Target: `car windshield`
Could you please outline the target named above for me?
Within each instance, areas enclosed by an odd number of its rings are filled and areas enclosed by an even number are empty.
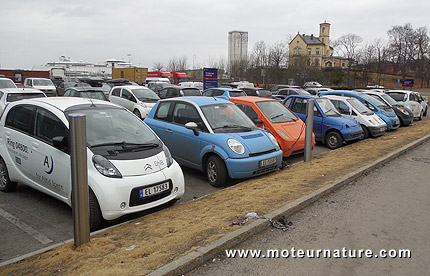
[[[268,98],[272,98],[272,93],[268,90],[264,89],[260,89],[258,90],[257,90],[259,94],[260,97]]]
[[[139,148],[146,145],[152,145],[159,144],[159,141],[150,129],[137,117],[131,113],[121,108],[100,107],[92,108],[88,108],[90,107],[72,111],[69,113],[75,113],[84,114],[86,117],[86,125],[87,143],[89,147],[110,147],[126,149],[135,148]]]
[[[240,90],[241,91],[229,91],[230,98],[231,97],[233,97],[246,96],[245,92],[244,92]]]
[[[201,96],[201,93],[199,89],[195,88],[184,88],[183,90],[182,88],[183,95],[186,96]]]
[[[134,89],[132,90],[134,94],[139,100],[144,101],[152,100],[157,101],[160,99],[154,92],[149,89]]]
[[[255,125],[244,112],[242,112],[235,104],[217,104],[202,106],[201,109],[213,131],[216,133],[227,133],[246,132],[251,131],[257,129]]]
[[[382,98],[391,105],[398,105],[398,104],[393,98],[386,94],[381,94],[380,97]]]
[[[33,85],[36,86],[54,86],[53,82],[51,80],[47,79],[34,79],[33,81]]]
[[[388,92],[390,93],[386,93],[396,101],[399,102],[406,101],[407,97],[407,94],[406,93],[398,92]]]
[[[34,93],[11,93],[7,95],[6,103],[7,102],[12,102],[24,99],[37,98],[44,97],[46,96],[42,93],[37,93],[38,92]]]
[[[347,102],[351,104],[351,105],[355,110],[361,114],[372,114],[374,113],[358,100],[355,98],[349,98],[351,99],[347,99]]]
[[[297,120],[297,118],[291,111],[278,101],[266,101],[262,102],[258,102],[256,103],[257,105],[267,118],[273,123],[281,123],[295,121]]]
[[[107,100],[106,97],[102,91],[83,91],[79,92],[80,97],[87,98],[102,100]]]
[[[8,79],[0,79],[0,88],[16,88],[16,86],[12,80]]]
[[[383,102],[382,101],[375,98],[369,95],[362,93],[360,93],[360,97],[361,96],[374,105],[380,107],[387,107],[388,105]]]
[[[336,117],[341,116],[341,115],[333,104],[329,99],[323,98],[317,98],[316,101],[320,108],[323,113],[327,116],[332,117]]]

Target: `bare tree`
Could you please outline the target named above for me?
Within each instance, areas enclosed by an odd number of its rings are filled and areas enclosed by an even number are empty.
[[[181,56],[183,57],[175,57],[170,59],[168,65],[168,70],[171,71],[184,71],[187,69],[188,61],[187,57],[185,56]]]
[[[359,45],[363,40],[361,36],[355,34],[349,33],[350,34],[343,35],[338,39],[334,42],[335,49],[344,57],[348,59],[348,67],[347,84],[349,87],[350,75],[350,69],[356,58],[357,50]]]
[[[278,69],[283,66],[286,65],[288,54],[288,47],[286,43],[281,41],[278,41],[273,45],[269,47],[268,53],[269,61],[269,65],[270,67]]]
[[[251,54],[251,63],[253,67],[263,67],[267,66],[268,62],[268,50],[266,45],[264,41],[258,41],[260,42],[256,42],[253,48],[253,50]]]
[[[162,71],[164,67],[164,63],[160,62],[155,62],[152,67],[152,70],[155,71]]]

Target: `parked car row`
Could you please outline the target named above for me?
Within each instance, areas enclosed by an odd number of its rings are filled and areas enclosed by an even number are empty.
[[[412,112],[404,119],[397,118],[394,107],[401,113],[407,109],[386,98],[385,94],[344,91],[325,91],[317,95],[290,94],[282,101],[268,97],[267,89],[254,89],[210,88],[201,93],[197,88],[166,85],[158,94],[148,88],[123,81],[112,84],[107,101],[101,88],[91,86],[75,86],[65,89],[64,96],[71,97],[47,98],[44,93],[37,90],[38,98],[5,102],[0,121],[0,160],[0,191],[9,192],[14,190],[18,182],[32,187],[71,205],[71,188],[69,136],[69,115],[84,114],[86,118],[90,219],[91,229],[97,229],[104,220],[111,220],[127,214],[174,202],[184,194],[185,185],[181,165],[204,172],[210,185],[217,187],[225,185],[228,179],[242,179],[266,174],[277,170],[282,167],[283,158],[304,152],[306,105],[309,100],[315,101],[312,147],[317,140],[331,149],[368,137],[377,137],[413,120]],[[29,88],[9,88],[0,90],[17,89],[23,93]],[[10,93],[10,98],[21,96]]]

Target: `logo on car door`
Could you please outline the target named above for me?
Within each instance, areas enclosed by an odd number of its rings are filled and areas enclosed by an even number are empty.
[[[50,163],[49,160],[48,156],[45,156],[44,162],[43,166],[47,168],[48,169],[44,171],[48,174],[51,174],[52,173],[54,168],[54,164],[52,156],[50,154]]]

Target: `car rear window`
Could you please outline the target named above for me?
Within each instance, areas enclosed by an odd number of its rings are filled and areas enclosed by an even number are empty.
[[[394,92],[389,92],[391,93],[386,93],[395,100],[399,102],[400,101],[405,101],[406,99],[407,98],[405,93],[398,92],[400,93]]]
[[[10,93],[12,94],[8,94],[7,97],[6,101],[8,102],[12,102],[24,99],[35,98],[44,97],[46,96],[42,93]]]
[[[200,90],[195,88],[185,88],[187,89],[182,89],[184,96],[201,96]]]
[[[234,97],[245,96],[247,95],[242,91],[230,91],[229,93],[230,97]]]

